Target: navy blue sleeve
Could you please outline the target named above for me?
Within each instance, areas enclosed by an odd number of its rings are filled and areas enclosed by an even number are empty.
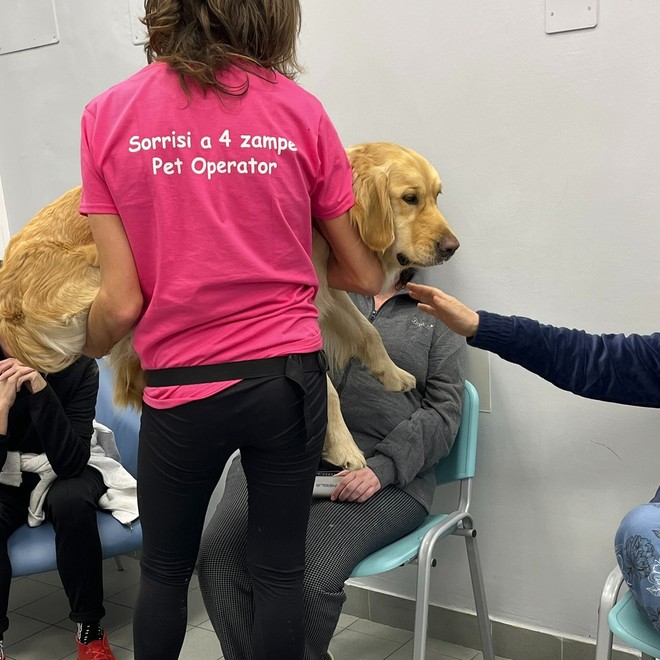
[[[645,335],[602,334],[596,335],[577,330],[544,325],[535,320],[515,316],[507,317],[479,310],[480,323],[477,335],[468,342],[472,346],[491,351],[506,360],[517,364],[536,374],[558,387],[583,397],[624,404],[648,407],[660,407],[660,333]]]

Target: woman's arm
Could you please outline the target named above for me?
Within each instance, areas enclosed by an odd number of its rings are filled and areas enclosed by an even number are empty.
[[[90,455],[90,442],[93,431],[93,422],[99,382],[98,366],[95,361],[83,357],[64,371],[52,375],[50,379],[59,383],[51,387],[50,385],[29,396],[31,422],[39,437],[50,464],[57,475],[64,478],[78,475],[87,465]]]
[[[99,255],[101,278],[100,290],[90,308],[87,325],[87,339],[82,352],[91,357],[100,357],[107,354],[114,344],[130,332],[141,314],[143,302],[142,294],[132,251],[119,215],[104,214],[90,215],[88,217]]]
[[[506,360],[515,363],[536,374],[558,387],[583,397],[617,403],[660,408],[660,332],[649,335],[590,334],[580,330],[546,325],[525,317],[505,316],[483,311],[475,312],[456,299],[435,288],[411,283],[408,287],[411,296],[419,301],[419,308],[441,319],[456,332],[468,337],[470,346],[491,351]]]
[[[333,219],[316,221],[315,225],[330,247],[330,252],[327,269],[327,278],[328,284],[331,288],[360,293],[364,295],[375,295],[381,291],[384,279],[384,274],[378,258],[362,241],[357,230],[351,223],[348,213]]]

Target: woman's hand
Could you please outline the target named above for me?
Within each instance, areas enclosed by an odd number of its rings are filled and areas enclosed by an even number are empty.
[[[12,398],[10,405],[12,405],[16,395],[23,385],[33,394],[43,390],[47,385],[46,381],[40,373],[34,369],[26,366],[15,358],[7,358],[0,361],[0,387],[2,388],[6,402],[8,397]],[[10,395],[9,392],[13,387],[13,399]]]
[[[335,476],[343,477],[341,481],[334,490],[330,498],[332,501],[357,502],[361,503],[364,502],[381,489],[381,484],[378,478],[371,468],[367,467],[362,469],[353,471],[349,470],[343,470]]]
[[[418,307],[423,311],[437,317],[447,325],[454,332],[468,338],[476,336],[479,324],[479,317],[477,313],[455,298],[434,287],[412,283],[408,283],[407,288],[411,297],[418,301]]]

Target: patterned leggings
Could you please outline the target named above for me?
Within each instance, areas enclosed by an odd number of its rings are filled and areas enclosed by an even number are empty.
[[[332,502],[328,499],[313,499],[307,535],[304,588],[305,614],[305,660],[328,660],[327,650],[345,601],[344,583],[356,565],[365,557],[418,527],[426,516],[426,509],[406,492],[389,485],[363,503]],[[253,609],[252,587],[246,564],[247,492],[240,460],[236,458],[229,470],[224,495],[204,534],[198,561],[200,587],[210,619],[219,638],[226,660],[251,660],[253,656],[250,646],[250,625]]]
[[[627,513],[620,525],[615,537],[615,551],[618,563],[627,584],[634,597],[639,608],[649,619],[656,630],[660,631],[660,503],[651,503],[637,506]]]

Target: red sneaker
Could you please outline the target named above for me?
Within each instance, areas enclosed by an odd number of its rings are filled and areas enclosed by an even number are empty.
[[[84,644],[77,640],[77,660],[116,660],[116,659],[110,647],[106,634],[104,633],[103,640],[99,640]]]

